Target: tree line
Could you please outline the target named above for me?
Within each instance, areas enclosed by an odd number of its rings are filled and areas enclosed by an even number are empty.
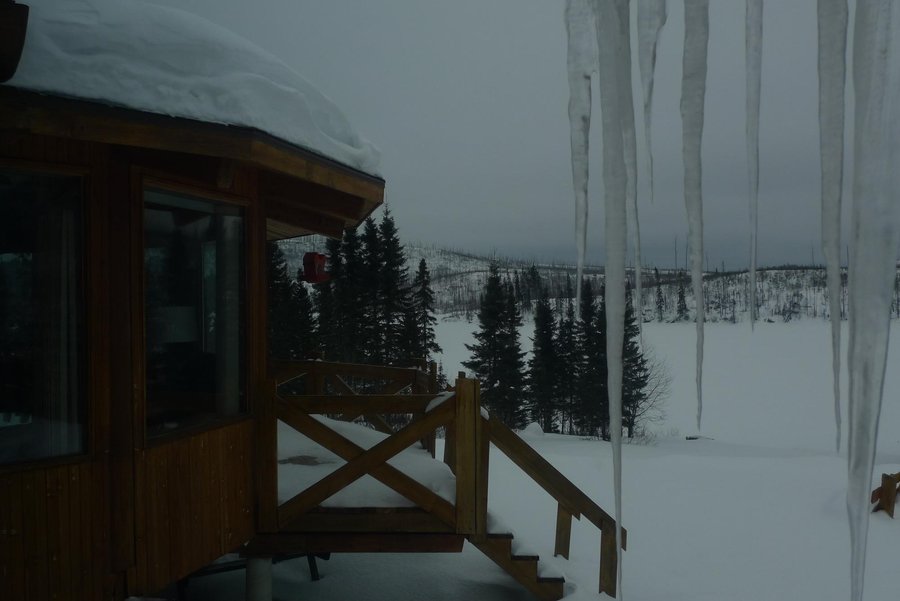
[[[403,247],[400,242],[394,219],[386,208],[379,223],[370,217],[364,222],[361,233],[349,228],[340,240],[329,239],[326,243],[329,280],[311,285],[303,281],[302,267],[295,273],[289,273],[285,254],[277,243],[267,245],[269,309],[268,315],[269,353],[277,359],[299,359],[316,356],[332,361],[401,366],[415,365],[441,350],[435,339],[435,303],[428,266],[422,258],[414,275],[410,278]]]
[[[466,345],[472,357],[463,364],[480,380],[482,404],[511,428],[521,428],[531,421],[538,423],[545,432],[559,432],[610,439],[606,355],[606,315],[603,289],[595,293],[591,280],[584,279],[580,307],[576,312],[570,281],[564,299],[552,307],[547,289],[539,285],[539,279],[525,279],[533,297],[526,304],[535,311],[532,353],[526,364],[518,336],[522,323],[521,301],[522,283],[517,290],[515,278],[501,277],[497,264],[492,264],[480,301],[474,345]],[[623,426],[628,437],[639,435],[644,424],[662,418],[661,404],[668,391],[668,378],[661,365],[646,356],[639,343],[639,332],[630,297],[627,293],[623,355]]]

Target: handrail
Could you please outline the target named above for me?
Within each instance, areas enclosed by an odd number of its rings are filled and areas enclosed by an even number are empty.
[[[589,497],[494,415],[489,418],[491,441],[496,446],[572,515],[577,519],[583,515],[596,526],[601,529],[615,529],[615,520]],[[626,541],[626,529],[622,527],[622,545],[624,550]]]
[[[410,384],[416,383],[418,374],[423,373],[419,367],[400,367],[347,363],[331,362],[316,360],[269,360],[269,378],[281,383],[306,374],[327,375],[342,375],[376,379],[401,380],[408,380]]]
[[[601,553],[600,558],[599,591],[615,598],[617,591],[617,567],[618,563],[615,520],[522,439],[494,416],[481,418],[482,429],[489,432],[490,441],[558,502],[556,537],[554,548],[555,554],[568,558],[571,536],[571,518],[583,515],[601,530]],[[627,549],[627,532],[624,526],[621,530],[621,548]]]

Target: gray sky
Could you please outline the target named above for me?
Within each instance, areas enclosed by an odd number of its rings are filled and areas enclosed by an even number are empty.
[[[475,251],[536,259],[574,261],[574,205],[571,180],[563,0],[263,0],[157,0],[200,14],[246,37],[286,61],[338,104],[354,126],[382,150],[382,172],[387,182],[386,197],[404,238]],[[791,0],[765,3],[760,146],[760,265],[821,260],[820,242],[815,0]],[[704,210],[708,266],[745,267],[750,259],[745,139],[744,1],[712,0],[703,154]],[[683,264],[686,233],[682,191],[681,126],[679,111],[683,12],[681,0],[669,0],[669,18],[660,41],[653,128],[657,198],[652,206],[647,196],[646,163],[639,154],[639,197],[645,264],[672,266],[677,238],[679,263]],[[602,190],[600,176],[599,96],[595,90],[589,258],[602,262]],[[640,83],[635,75],[636,102],[641,102]],[[637,111],[639,142],[642,138],[641,111]]]

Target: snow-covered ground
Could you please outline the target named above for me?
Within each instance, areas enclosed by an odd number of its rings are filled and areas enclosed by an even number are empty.
[[[657,439],[651,444],[624,446],[624,522],[629,531],[629,550],[625,553],[624,586],[626,597],[633,600],[843,600],[849,597],[849,538],[845,506],[846,458],[834,454],[828,323],[808,320],[785,324],[758,324],[752,333],[748,325],[711,324],[707,328],[704,435],[712,438],[686,442],[685,434],[694,434],[693,324],[646,324],[645,340],[668,365],[673,380],[666,421],[655,426]],[[357,599],[478,599],[493,600],[530,599],[529,594],[469,545],[460,555],[337,555],[319,565],[323,580],[311,582],[304,560],[276,565],[275,599],[317,601]],[[525,477],[497,450],[492,448],[490,506],[527,546],[568,577],[570,600],[597,599],[599,532],[585,520],[574,523],[571,560],[551,559],[555,521],[555,502]],[[528,442],[608,510],[612,505],[611,453],[608,443],[555,435],[527,436]],[[874,513],[870,530],[866,592],[869,600],[895,596],[900,521]],[[900,376],[890,358],[875,477],[900,470]],[[445,369],[452,375],[468,354],[463,345],[475,325],[464,322],[442,322],[438,328]],[[191,598],[242,599],[243,574],[239,572],[191,582]],[[892,333],[896,358],[900,334]]]

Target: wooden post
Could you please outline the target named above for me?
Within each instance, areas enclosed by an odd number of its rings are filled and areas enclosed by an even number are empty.
[[[445,426],[445,443],[443,460],[454,474],[456,473],[456,430],[455,423],[450,423]]]
[[[480,415],[480,384],[476,379],[474,383],[476,420],[475,439],[476,463],[476,524],[475,541],[484,541],[487,537],[487,527],[489,476],[490,428],[490,422]]]
[[[894,516],[894,510],[896,501],[898,480],[897,475],[886,474],[882,474],[881,489],[881,497],[879,503],[880,508],[884,509],[892,519]]]
[[[607,593],[610,597],[615,597],[617,593],[617,562],[618,562],[615,527],[605,527],[601,533],[600,568],[599,593]]]
[[[572,523],[572,515],[560,504],[558,506],[554,554],[568,559],[569,555]]]
[[[476,503],[477,481],[476,433],[478,410],[476,403],[476,381],[467,379],[458,379],[456,393],[455,442],[456,482],[457,534],[473,534],[476,530]]]
[[[432,361],[429,365],[428,373],[429,373],[427,389],[426,392],[430,394],[437,394],[437,364]],[[436,430],[430,433],[425,442],[426,450],[430,453],[433,458],[436,457]]]

